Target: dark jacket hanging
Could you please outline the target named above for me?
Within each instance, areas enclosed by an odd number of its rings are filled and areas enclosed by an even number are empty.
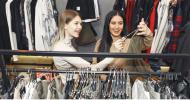
[[[0,14],[1,12],[0,19],[0,49],[9,49],[10,51],[11,47],[10,38],[9,33],[7,20],[6,16],[6,12],[5,5],[7,0],[0,0]],[[7,57],[3,57],[5,58],[5,62],[7,63],[10,62],[10,56],[5,56]]]
[[[21,22],[22,24],[21,19],[20,11],[19,7],[20,9],[21,0],[13,0],[13,1],[10,6],[11,10],[11,17],[12,31],[16,33],[16,36],[18,49],[27,50],[28,50],[28,41],[26,35],[27,34],[22,32],[24,32],[23,29],[25,27],[22,27]]]
[[[0,21],[0,49],[11,49],[10,39],[9,34],[8,25],[6,16],[6,12],[5,5],[7,0],[0,0],[0,14],[1,12]]]
[[[83,20],[88,19],[92,19],[96,18],[95,14],[94,1],[95,0],[68,0],[66,7],[66,9],[71,9],[75,10],[79,12],[81,17],[82,17]]]
[[[124,11],[125,9],[125,0],[115,0],[114,7],[113,5],[113,10],[117,10]]]

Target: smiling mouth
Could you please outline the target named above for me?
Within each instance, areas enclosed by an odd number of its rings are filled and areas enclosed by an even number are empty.
[[[114,31],[115,33],[119,33],[121,31]]]

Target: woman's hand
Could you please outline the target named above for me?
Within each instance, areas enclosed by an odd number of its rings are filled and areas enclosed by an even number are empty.
[[[149,29],[144,21],[144,18],[142,18],[141,21],[137,27],[138,28],[138,32],[137,35],[150,36],[152,36],[153,35],[150,29]]]
[[[113,43],[115,48],[119,50],[122,50],[124,46],[123,45],[124,40],[123,39],[119,39]]]

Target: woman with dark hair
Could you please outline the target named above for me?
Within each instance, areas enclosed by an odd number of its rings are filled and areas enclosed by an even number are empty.
[[[124,14],[122,11],[117,11],[113,10],[108,13],[105,20],[103,32],[102,37],[101,39],[97,41],[94,52],[112,52],[131,53],[141,53],[143,49],[144,50],[145,50],[150,47],[153,39],[153,35],[152,33],[145,23],[143,18],[137,27],[137,29],[132,33],[134,34],[128,34],[126,30],[126,26]],[[124,68],[128,70],[129,71],[138,71],[136,72],[143,71],[152,71],[149,65],[146,64],[143,59],[137,58],[115,58],[113,62],[108,67]],[[96,63],[100,61],[102,59],[98,58],[93,58],[93,63]]]

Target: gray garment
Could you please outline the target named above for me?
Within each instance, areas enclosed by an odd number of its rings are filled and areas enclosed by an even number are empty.
[[[154,83],[156,83],[152,80],[153,81],[146,81],[144,84],[144,86],[146,89],[150,94],[150,99],[160,99],[160,93],[156,92],[155,93],[154,87]]]
[[[48,86],[50,83],[50,81],[46,80],[42,80],[43,91],[41,97],[42,99],[46,99],[47,98],[48,90]]]
[[[55,80],[52,80],[48,87],[47,99],[59,99],[59,98],[56,88],[56,84]]]
[[[56,91],[58,95],[59,99],[64,99],[65,95],[65,88],[63,87],[65,87],[61,79],[61,77],[56,77],[55,79]]]
[[[85,99],[98,99],[98,98],[100,94],[99,95],[100,91],[99,88],[100,84],[100,80],[98,78],[94,79],[92,79],[92,78],[88,80],[89,84],[85,87],[82,89],[80,99],[84,98]],[[94,84],[93,82],[94,80]]]
[[[130,79],[129,75],[127,75],[126,86],[126,93],[128,97],[127,99],[132,99],[132,91],[131,86]]]

